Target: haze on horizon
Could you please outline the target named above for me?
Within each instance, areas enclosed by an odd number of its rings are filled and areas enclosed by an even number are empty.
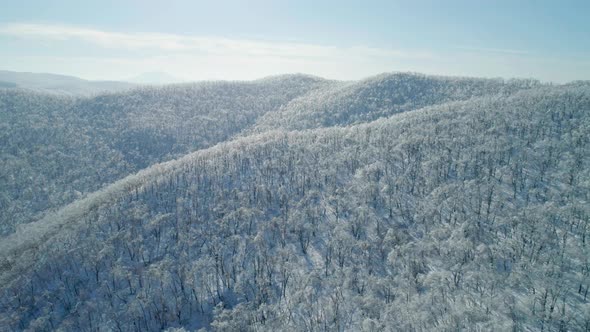
[[[399,71],[412,71],[430,74],[493,77],[533,77],[544,81],[563,82],[588,79],[590,74],[590,43],[582,42],[590,31],[590,25],[584,15],[590,8],[590,3],[583,1],[497,1],[486,3],[467,1],[325,1],[320,4],[310,1],[227,1],[219,5],[201,1],[88,1],[82,5],[76,1],[62,0],[51,2],[29,0],[4,5],[0,18],[0,70],[58,73],[93,80],[127,80],[145,73],[163,72],[180,80],[200,80],[219,79],[242,80],[286,73],[305,73],[333,79],[358,79],[384,72]]]

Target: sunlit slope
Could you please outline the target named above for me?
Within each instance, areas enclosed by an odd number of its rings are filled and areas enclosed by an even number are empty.
[[[432,76],[408,73],[393,73],[380,75],[364,80],[338,84],[328,89],[320,89],[301,98],[296,98],[279,111],[267,114],[258,120],[255,127],[247,132],[262,132],[275,129],[296,130],[336,126],[343,126],[367,122],[399,113],[448,102],[464,100],[474,97],[488,95],[500,95],[507,96],[521,90],[540,86],[539,82],[532,80],[511,80]]]

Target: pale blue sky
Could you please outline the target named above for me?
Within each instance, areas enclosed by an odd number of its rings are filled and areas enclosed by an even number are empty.
[[[191,80],[214,79],[251,79],[280,73],[301,72],[337,79],[356,79],[388,71],[414,71],[437,74],[496,77],[530,77],[559,82],[590,78],[590,1],[528,1],[522,0],[500,1],[308,1],[175,1],[122,1],[65,1],[2,0],[0,18],[0,69],[22,71],[61,73],[91,79],[124,79],[143,72],[162,71]]]

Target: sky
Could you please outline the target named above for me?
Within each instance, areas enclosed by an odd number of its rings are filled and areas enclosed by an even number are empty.
[[[590,78],[590,1],[500,0],[390,1],[254,0],[241,1],[117,0],[86,1],[74,0],[0,0],[0,70],[66,74],[92,80],[126,80],[146,72],[164,72],[183,80],[247,80],[285,73],[305,73],[333,79],[355,80],[386,72],[408,71],[442,75],[535,78],[559,83]]]

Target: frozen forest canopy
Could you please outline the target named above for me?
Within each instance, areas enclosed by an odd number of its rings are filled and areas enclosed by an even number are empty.
[[[139,88],[87,97],[27,90],[8,84],[0,88],[0,331],[158,331],[162,330],[269,331],[590,331],[590,84],[584,81],[555,85],[535,81],[431,76],[409,73],[392,73],[352,82],[333,81],[306,75],[286,75],[251,81],[193,83]]]

